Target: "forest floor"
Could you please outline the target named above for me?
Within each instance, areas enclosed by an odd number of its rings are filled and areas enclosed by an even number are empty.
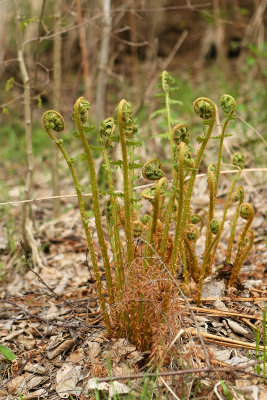
[[[245,187],[256,214],[253,224],[255,244],[240,274],[240,284],[237,289],[227,293],[224,274],[215,274],[204,283],[201,306],[197,307],[192,296],[187,298],[188,305],[181,297],[179,318],[182,323],[182,328],[169,344],[175,347],[180,356],[178,360],[168,355],[168,362],[163,362],[157,377],[146,377],[151,361],[149,352],[140,352],[124,338],[108,338],[99,309],[94,279],[78,209],[73,207],[74,199],[66,197],[61,201],[65,211],[58,220],[52,218],[52,201],[35,202],[32,206],[35,217],[35,237],[39,247],[40,265],[33,267],[31,259],[26,260],[19,242],[19,233],[13,238],[5,234],[7,220],[2,220],[0,243],[1,249],[0,342],[15,354],[16,358],[11,361],[0,355],[0,400],[31,399],[45,399],[54,400],[62,398],[77,399],[117,398],[138,399],[241,399],[261,400],[266,399],[266,387],[263,382],[263,364],[251,365],[262,357],[264,336],[263,321],[263,310],[267,300],[267,258],[266,186],[259,184]],[[196,211],[208,206],[208,198],[200,182],[197,188],[198,195],[192,205]],[[215,264],[223,264],[226,247],[226,240],[222,239]],[[223,189],[217,203],[217,216],[222,215],[225,196]],[[9,218],[20,220],[20,208],[16,206],[9,210]],[[101,394],[96,390],[94,377],[108,378],[98,386]],[[43,192],[39,191],[37,197],[43,197]],[[235,209],[229,209],[230,218]],[[200,342],[200,334],[205,343]]]

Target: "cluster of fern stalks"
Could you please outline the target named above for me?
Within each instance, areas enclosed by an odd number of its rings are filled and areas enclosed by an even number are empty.
[[[111,334],[127,337],[142,350],[150,349],[154,327],[164,323],[171,308],[175,287],[166,272],[167,270],[175,277],[182,265],[184,283],[183,288],[189,287],[191,279],[197,284],[196,300],[199,304],[204,279],[211,274],[216,251],[221,237],[230,203],[235,201],[236,207],[229,238],[225,263],[233,265],[227,284],[230,288],[236,281],[243,263],[253,245],[254,235],[250,227],[254,214],[252,206],[244,201],[244,191],[242,186],[235,187],[245,163],[244,154],[238,153],[233,155],[232,163],[237,170],[225,202],[223,217],[221,221],[215,219],[215,207],[220,174],[223,144],[228,124],[234,117],[236,103],[233,97],[226,94],[221,97],[221,107],[225,117],[218,140],[218,159],[208,166],[207,177],[208,181],[209,203],[206,222],[200,215],[192,214],[191,203],[197,173],[204,153],[213,131],[216,119],[216,106],[209,98],[201,97],[195,100],[193,104],[194,111],[202,121],[202,134],[197,137],[199,148],[195,156],[192,155],[190,144],[190,129],[186,123],[178,123],[172,127],[171,108],[177,101],[171,99],[173,78],[164,70],[159,81],[164,106],[157,114],[166,118],[167,130],[165,137],[169,140],[171,176],[166,177],[160,160],[154,158],[146,162],[142,167],[142,177],[153,183],[138,196],[135,192],[135,185],[141,165],[136,151],[142,144],[134,121],[132,107],[126,100],[121,100],[116,110],[115,118],[107,118],[100,125],[98,131],[98,150],[102,152],[108,187],[106,192],[101,191],[98,184],[91,147],[86,136],[92,132],[91,127],[86,125],[90,103],[81,96],[75,103],[73,117],[76,127],[73,133],[82,143],[83,149],[82,159],[87,163],[92,194],[92,206],[98,242],[105,271],[105,281],[101,275],[96,250],[90,226],[90,215],[86,209],[83,197],[83,190],[75,166],[75,160],[70,157],[64,146],[61,134],[65,127],[63,117],[56,111],[46,111],[43,116],[43,125],[46,132],[59,148],[69,168],[77,194],[81,217],[94,272],[100,305],[107,330]],[[115,177],[117,168],[122,168],[123,176],[123,188],[121,192],[115,191]],[[196,256],[196,243],[203,229],[206,238],[202,256]],[[121,145],[121,160],[112,160],[111,151],[114,145]],[[151,214],[142,214],[141,209],[145,201],[141,199],[145,199],[151,203]],[[245,220],[243,228],[236,239],[236,227],[239,216]],[[100,197],[106,198],[104,226],[103,211],[100,206]],[[105,240],[106,229],[109,235],[109,244]],[[235,247],[235,257],[231,254]]]

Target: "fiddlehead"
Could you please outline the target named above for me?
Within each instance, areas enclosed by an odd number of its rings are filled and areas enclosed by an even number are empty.
[[[214,118],[216,111],[214,103],[208,98],[202,97],[200,97],[193,102],[193,107],[195,112],[201,119],[210,121]]]
[[[236,152],[233,156],[232,160],[232,164],[238,167],[242,170],[244,169],[245,165],[245,158],[244,154],[240,152]]]
[[[61,132],[63,131],[65,127],[65,123],[63,117],[57,112],[53,110],[49,110],[44,113],[42,118],[43,126],[47,133],[50,135],[50,134],[52,130],[56,132]]]
[[[230,114],[231,116],[234,112],[236,108],[236,102],[234,98],[230,95],[229,94],[225,94],[221,96],[220,103],[222,109],[224,113],[224,114],[228,115]]]
[[[145,179],[153,181],[156,180],[158,180],[164,176],[164,173],[162,169],[162,165],[160,161],[157,159],[153,158],[153,159],[148,160],[144,165],[142,169],[142,175]]]
[[[114,118],[109,117],[100,123],[99,130],[99,142],[104,148],[108,150],[113,148],[113,143],[112,141],[116,127]]]
[[[179,142],[183,142],[188,145],[189,143],[190,138],[190,134],[189,129],[187,124],[183,123],[179,123],[173,128],[172,133],[172,137],[173,143],[177,146],[181,143]]]

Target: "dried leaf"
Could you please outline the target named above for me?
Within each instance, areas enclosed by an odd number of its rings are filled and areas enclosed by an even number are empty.
[[[52,359],[53,359],[63,352],[69,349],[75,342],[75,340],[73,339],[68,339],[62,343],[55,349],[47,354],[47,358],[51,360]]]
[[[119,394],[125,394],[130,392],[131,390],[128,386],[124,384],[117,381],[113,381],[109,386],[109,399],[112,399],[114,395]]]
[[[64,364],[63,367],[58,370],[56,378],[56,391],[60,398],[69,398],[69,394],[77,395],[77,396],[81,393],[81,389],[76,387],[77,384],[80,378],[81,368],[80,366],[75,366],[72,364]]]

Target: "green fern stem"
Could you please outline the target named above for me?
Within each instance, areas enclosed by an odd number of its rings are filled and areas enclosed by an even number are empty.
[[[162,191],[163,186],[168,184],[168,180],[164,177],[163,177],[157,182],[156,186],[154,202],[153,207],[153,213],[151,229],[150,236],[150,242],[153,247],[154,241],[153,239],[154,237],[155,232],[156,234],[157,224],[160,212],[160,202]]]
[[[175,125],[172,131],[172,139],[174,151],[172,165],[177,167],[173,169],[173,181],[170,198],[166,208],[165,221],[160,250],[161,254],[164,254],[167,244],[167,239],[169,234],[169,230],[174,207],[177,194],[177,187],[179,180],[179,175],[178,171],[179,163],[179,146],[182,141],[187,145],[189,144],[190,133],[187,124],[183,123],[178,123],[180,124]]]
[[[64,128],[64,121],[62,116],[56,111],[51,110],[44,113],[43,118],[43,126],[46,132],[58,147],[62,154],[67,164],[71,174],[77,195],[80,213],[87,241],[87,243],[92,263],[97,286],[97,290],[104,319],[106,327],[109,333],[111,333],[111,323],[110,318],[107,311],[105,299],[103,292],[102,283],[100,276],[97,262],[97,258],[95,252],[93,244],[92,236],[90,231],[88,219],[85,209],[83,197],[76,171],[73,165],[73,161],[68,155],[63,145],[63,140],[55,137],[51,131],[51,129],[58,131],[62,131]],[[51,118],[56,119],[63,122],[62,127],[59,129],[57,128],[58,124],[51,128]],[[54,125],[55,121],[52,121],[52,125]]]
[[[248,237],[248,243],[236,257],[231,275],[228,283],[228,287],[231,287],[238,277],[240,271],[243,263],[244,262],[254,243],[254,234],[253,232],[250,228],[247,233]]]
[[[235,192],[236,193],[235,197],[237,198],[233,199],[238,201],[238,204],[233,219],[230,236],[228,242],[226,254],[225,263],[227,263],[227,264],[231,262],[232,251],[234,240],[237,222],[239,214],[240,207],[244,200],[244,190],[242,186],[238,186]]]
[[[174,179],[172,185],[170,197],[167,205],[166,210],[164,221],[165,221],[164,226],[161,242],[160,250],[160,254],[163,256],[167,246],[167,240],[169,235],[169,231],[174,207],[175,201],[177,194],[177,187],[179,179],[179,176],[178,171],[175,171]]]
[[[223,143],[227,126],[229,122],[229,121],[233,119],[233,114],[236,108],[236,102],[234,98],[230,95],[226,94],[223,94],[220,100],[221,107],[226,117],[220,137],[220,141],[218,153],[218,158],[216,172],[216,180],[215,195],[217,198],[217,192],[220,174],[221,163],[222,155]]]
[[[235,177],[230,188],[230,190],[226,198],[225,205],[224,204],[223,218],[221,224],[221,230],[216,243],[215,242],[215,246],[213,248],[212,254],[210,254],[210,261],[208,267],[206,271],[206,275],[210,275],[211,273],[211,271],[213,260],[215,256],[216,250],[218,246],[222,233],[226,219],[229,206],[232,194],[234,190],[236,184],[240,177],[240,175],[242,171],[240,169]]]
[[[184,242],[186,247],[188,258],[187,256],[188,261],[190,274],[196,283],[198,283],[199,279],[199,272],[198,259],[195,253],[195,248],[194,244],[191,241],[186,238],[184,238]]]
[[[114,241],[113,252],[115,260],[115,270],[117,278],[117,288],[121,291],[123,287],[124,283],[124,274],[122,253],[120,236],[119,232],[118,209],[118,204],[116,199],[115,190],[112,174],[112,170],[106,147],[104,145],[100,132],[101,128],[105,129],[104,125],[106,120],[102,122],[101,127],[98,132],[99,142],[101,146],[101,149],[105,165],[105,167],[109,189],[111,193],[110,197],[111,205],[112,219],[113,223]],[[113,118],[112,120],[108,119],[110,124],[110,120],[113,124],[114,129],[115,125]],[[110,136],[112,133],[110,131]]]
[[[175,270],[175,266],[180,248],[182,235],[182,232],[180,228],[181,224],[183,208],[184,204],[184,160],[185,156],[186,144],[182,141],[179,145],[179,155],[178,164],[179,186],[178,209],[177,214],[176,225],[174,243],[172,255],[172,271],[174,274]]]
[[[185,198],[183,208],[183,214],[181,224],[179,228],[180,230],[180,237],[182,237],[184,233],[185,227],[188,219],[190,208],[191,199],[194,186],[195,180],[202,157],[205,149],[209,140],[214,127],[216,115],[216,109],[214,103],[208,98],[202,97],[195,100],[194,105],[195,112],[209,124],[209,127],[205,136],[203,139],[202,143],[197,155],[195,162],[195,166],[190,177],[188,187]]]
[[[216,229],[217,231],[214,238],[211,242],[205,253],[204,258],[202,264],[200,268],[200,273],[198,287],[197,299],[197,303],[199,306],[201,296],[204,279],[207,274],[206,273],[207,264],[208,264],[210,258],[210,254],[215,252],[213,251],[214,247],[216,247],[220,237],[222,228],[220,223],[216,220],[213,219],[210,224],[211,226],[213,222],[216,222]],[[215,231],[212,232],[215,233]]]
[[[107,285],[108,292],[110,304],[114,304],[114,292],[112,278],[111,273],[111,269],[108,257],[107,249],[102,225],[102,221],[99,203],[99,198],[96,175],[94,166],[94,162],[89,145],[87,141],[86,135],[84,131],[82,123],[86,122],[87,116],[85,118],[85,114],[89,109],[84,110],[83,106],[89,104],[83,97],[79,97],[74,105],[74,120],[81,140],[85,151],[88,166],[90,174],[92,191],[92,197],[94,213],[96,228],[99,244],[103,259]]]
[[[210,198],[209,205],[209,212],[207,230],[205,247],[205,251],[209,248],[212,238],[212,234],[209,228],[211,220],[214,218],[214,214],[216,197],[216,187],[215,176],[213,172],[212,172],[210,168],[208,172],[208,177],[209,197]],[[212,260],[210,256],[210,260],[207,264],[206,274],[209,275],[211,274],[212,264]]]
[[[168,136],[170,144],[171,152],[171,158],[172,166],[173,178],[175,173],[173,166],[174,156],[174,145],[172,141],[172,127],[171,120],[170,99],[169,84],[168,82],[171,78],[170,74],[166,71],[163,71],[161,75],[161,82],[162,88],[164,92],[165,100],[166,116],[167,120],[168,132]]]
[[[229,280],[229,287],[233,284],[236,279],[241,268],[242,264],[241,260],[244,260],[244,245],[249,228],[253,220],[254,216],[254,211],[252,206],[248,203],[243,203],[240,207],[240,216],[247,221],[242,231],[238,242],[237,249],[237,253],[236,258],[233,265],[233,270]],[[250,234],[248,239],[249,241],[248,251],[250,250],[253,244],[254,238],[253,232],[250,230]]]
[[[185,285],[186,289],[187,287],[187,292],[189,292],[189,276],[188,265],[186,256],[186,252],[184,244],[184,242],[182,242],[181,249],[182,258],[183,270],[183,274]]]
[[[128,159],[126,139],[124,125],[124,109],[128,106],[126,100],[122,99],[120,102],[117,109],[117,119],[118,123],[120,140],[122,152],[123,170],[124,201],[125,217],[125,229],[126,241],[127,253],[128,265],[130,265],[134,258],[133,244],[132,211],[132,207],[131,200],[133,197],[133,193],[130,192],[129,175]]]
[[[228,282],[228,287],[231,287],[233,284],[237,279],[241,269],[243,263],[251,249],[254,243],[254,235],[253,231],[249,229],[247,232],[248,238],[248,243],[246,246],[242,247],[242,252],[238,253],[234,262],[232,272]]]
[[[229,121],[233,119],[232,114],[234,113],[231,113],[226,119],[226,120],[224,123],[222,131],[220,137],[220,142],[218,152],[218,158],[216,170],[216,178],[215,193],[215,197],[217,197],[217,193],[219,180],[220,175],[221,163],[222,157],[223,143],[227,126],[229,122]]]
[[[222,226],[221,233],[222,233],[226,219],[229,206],[232,194],[234,190],[236,184],[240,177],[242,171],[240,170],[239,170],[233,181],[227,196],[225,204],[224,209],[223,217],[221,225]],[[220,236],[219,239],[220,241]]]

